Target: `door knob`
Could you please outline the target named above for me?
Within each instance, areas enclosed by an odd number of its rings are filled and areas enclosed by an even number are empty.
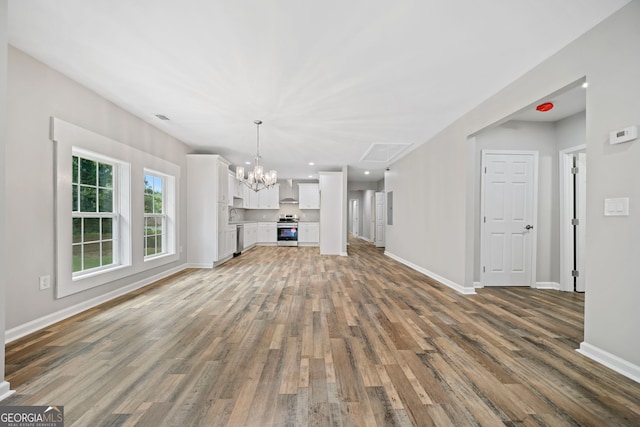
[[[533,225],[526,225],[525,228],[526,230],[530,230],[533,229]]]

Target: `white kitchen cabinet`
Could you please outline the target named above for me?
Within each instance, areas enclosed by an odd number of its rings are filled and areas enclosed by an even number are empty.
[[[257,237],[258,243],[263,244],[273,244],[277,243],[277,222],[259,222],[257,230]]]
[[[244,191],[246,195],[245,196],[246,200],[248,201],[247,208],[252,209],[258,209],[259,207],[259,192],[255,192],[248,187],[246,185]]]
[[[233,255],[236,251],[237,245],[237,229],[236,225],[228,225],[226,229],[225,238],[226,239],[225,246],[225,257],[229,257]]]
[[[320,199],[319,184],[315,183],[299,183],[299,209],[320,209]]]
[[[319,222],[300,222],[298,225],[298,243],[301,245],[313,246],[317,246],[319,242]]]
[[[219,165],[217,169],[218,175],[218,203],[227,203],[228,205],[229,199],[228,176],[228,162],[223,167]]]
[[[279,209],[279,184],[276,184],[274,187],[256,192],[244,186],[243,193],[243,202],[242,207],[248,209]]]
[[[235,195],[236,188],[237,188],[235,176],[230,172],[228,174],[228,206],[233,206],[233,199]]]
[[[257,235],[258,223],[245,223],[243,228],[244,236],[244,249],[248,249],[256,245],[257,241]]]
[[[259,198],[259,209],[279,209],[279,184],[277,184],[273,187],[268,189],[262,190],[258,192]]]
[[[242,203],[233,199],[240,199],[244,200],[244,194],[243,187],[247,187],[236,179],[235,173],[230,171],[228,175],[228,190],[229,198],[228,202],[229,206],[244,207]]]
[[[210,268],[226,258],[226,232],[228,224],[228,179],[228,162],[219,155],[200,155],[187,155],[187,262],[191,267]],[[223,183],[219,182],[222,175],[225,179]]]

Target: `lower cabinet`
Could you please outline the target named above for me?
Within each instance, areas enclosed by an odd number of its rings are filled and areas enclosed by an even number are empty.
[[[236,252],[237,234],[237,229],[236,225],[228,225],[226,229],[225,238],[225,257],[232,256]]]
[[[258,227],[257,223],[246,223],[243,230],[244,234],[244,249],[248,249],[256,245],[257,241],[257,231]]]
[[[257,230],[257,242],[263,244],[277,244],[277,222],[259,222]]]
[[[303,245],[313,246],[319,244],[319,223],[315,222],[300,222],[298,225],[298,244]]]

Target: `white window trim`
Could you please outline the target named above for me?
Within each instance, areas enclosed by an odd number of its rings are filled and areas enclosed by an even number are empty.
[[[176,225],[173,252],[145,261],[142,229],[144,225],[144,185],[143,176],[145,168],[157,171],[174,178],[174,210],[178,205],[178,194],[180,174],[179,166],[150,154],[56,118],[51,118],[51,139],[54,143],[55,177],[54,197],[55,201],[55,251],[56,267],[54,283],[56,298],[61,298],[99,286],[121,281],[121,286],[127,285],[126,278],[179,260],[179,255],[175,248],[179,237]],[[73,280],[72,271],[72,220],[72,196],[71,192],[72,174],[72,154],[74,150],[79,152],[83,150],[123,162],[123,166],[119,168],[118,175],[120,183],[120,199],[129,201],[128,206],[120,206],[120,265],[110,268],[85,274]],[[174,223],[178,224],[177,209]]]
[[[144,256],[144,261],[147,262],[176,254],[176,243],[177,227],[176,214],[177,210],[176,201],[176,177],[156,170],[145,168],[143,171],[143,176],[147,174],[163,178],[163,189],[164,225],[166,234],[162,241],[165,247],[163,252],[147,256]],[[145,214],[144,211],[144,200],[143,203],[143,218]],[[144,249],[144,241],[143,246]]]
[[[72,147],[72,155],[102,163],[113,165],[113,199],[114,213],[97,212],[93,213],[84,213],[73,211],[71,217],[110,217],[114,218],[113,243],[113,251],[114,263],[110,265],[98,267],[91,269],[72,272],[72,280],[78,280],[90,276],[94,276],[123,266],[123,260],[130,264],[130,256],[121,245],[122,239],[128,231],[121,226],[124,222],[121,213],[121,209],[129,212],[129,200],[124,200],[122,196],[121,186],[129,184],[127,174],[120,173],[122,168],[129,169],[129,165],[123,161],[75,147]]]

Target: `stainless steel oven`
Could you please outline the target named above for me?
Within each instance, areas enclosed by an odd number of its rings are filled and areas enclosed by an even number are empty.
[[[298,226],[297,217],[293,215],[281,215],[279,221],[277,225],[277,246],[298,246]]]

